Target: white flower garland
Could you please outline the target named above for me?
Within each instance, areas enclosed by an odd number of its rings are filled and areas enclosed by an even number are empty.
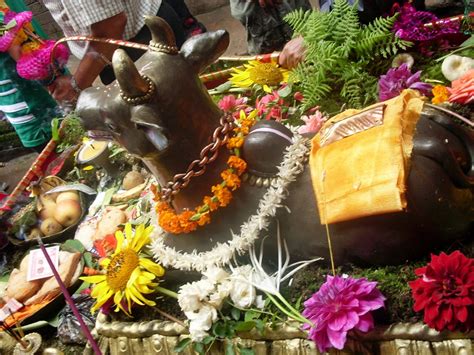
[[[275,216],[278,208],[283,206],[282,204],[288,193],[287,188],[291,182],[295,181],[298,175],[303,171],[306,157],[309,152],[309,140],[294,131],[293,144],[286,148],[284,158],[278,169],[276,178],[260,201],[256,214],[252,216],[243,224],[239,235],[232,233],[232,239],[224,243],[219,243],[213,248],[206,252],[183,253],[165,245],[163,241],[166,233],[158,224],[156,218],[151,219],[155,227],[152,236],[151,250],[155,259],[164,267],[173,268],[185,271],[193,270],[201,272],[212,266],[222,266],[228,264],[237,252],[240,255],[249,249],[259,237],[260,231],[268,228],[271,218]]]

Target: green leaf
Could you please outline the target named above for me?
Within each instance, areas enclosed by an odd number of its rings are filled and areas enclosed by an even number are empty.
[[[223,338],[226,336],[226,329],[227,331],[225,324],[223,324],[220,322],[213,324],[212,330],[213,334],[218,337]]]
[[[189,345],[192,341],[191,338],[185,338],[178,342],[178,343],[174,348],[173,350],[177,353],[179,353],[185,350]]]
[[[223,93],[229,91],[232,87],[232,83],[229,81],[226,82],[220,85],[215,88],[214,87],[214,92],[221,93]]]
[[[254,311],[248,310],[250,311],[245,312],[244,321],[246,322],[251,321],[259,317],[260,314]]]
[[[235,355],[234,346],[234,344],[229,340],[226,345],[225,351],[225,355]]]
[[[285,87],[279,90],[278,91],[279,96],[283,98],[285,98],[289,96],[292,92],[292,87],[290,85],[286,85]]]
[[[474,35],[470,35],[472,36],[469,38],[460,45],[460,47],[465,47],[474,46]]]
[[[59,133],[60,119],[56,118],[55,118],[51,121],[52,133],[52,137],[53,141],[58,142],[60,139]]]
[[[202,342],[204,345],[208,345],[209,344],[213,341],[214,341],[215,338],[211,336],[208,336],[204,338]]]
[[[84,262],[86,266],[90,268],[94,267],[94,263],[93,261],[92,254],[89,252],[85,252],[83,255]]]
[[[68,240],[63,244],[63,248],[68,250],[75,251],[83,253],[85,252],[85,248],[82,243],[79,240],[71,239],[69,240]]]
[[[296,310],[300,310],[302,299],[303,295],[300,295],[300,296],[297,300],[294,307]]]
[[[264,331],[265,327],[265,325],[264,321],[263,321],[259,319],[255,320],[255,327],[261,335]]]
[[[240,355],[255,355],[255,351],[253,349],[249,348],[245,348],[239,345]]]
[[[247,321],[243,322],[238,322],[236,325],[234,329],[239,332],[244,332],[252,330],[255,326],[256,325],[255,321]]]
[[[235,308],[232,308],[231,313],[232,318],[237,321],[241,318],[240,317],[241,313],[239,309]]]
[[[195,214],[188,220],[193,221],[197,221],[201,218],[202,214],[198,213]]]
[[[54,315],[51,319],[47,319],[48,324],[53,327],[56,328],[58,327],[60,321],[59,316],[59,311],[58,313]]]
[[[201,355],[204,355],[205,354],[204,345],[201,343],[194,343],[194,351]]]

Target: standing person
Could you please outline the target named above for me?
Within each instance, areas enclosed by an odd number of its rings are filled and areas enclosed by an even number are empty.
[[[45,5],[66,36],[83,35],[106,38],[123,39],[138,43],[147,44],[151,39],[151,35],[144,21],[145,15],[156,15],[167,21],[174,33],[178,48],[182,45],[186,38],[181,19],[173,8],[167,1],[155,0],[42,0]],[[70,42],[69,46],[73,54],[81,60],[77,69],[73,75],[64,75],[57,78],[49,89],[55,99],[59,101],[75,101],[81,90],[91,86],[99,74],[103,84],[110,84],[115,78],[110,62],[113,53],[117,46],[109,44],[94,42]],[[138,49],[124,48],[133,61],[137,60],[144,52]]]
[[[284,46],[292,37],[292,31],[289,25],[282,19],[285,15],[294,10],[300,9],[307,10],[312,9],[308,0],[230,0],[231,13],[233,17],[240,21],[246,29],[248,52],[251,54],[261,54],[281,50]]]
[[[16,71],[16,64],[15,60],[19,57],[21,50],[20,46],[22,41],[19,29],[13,27],[12,31],[18,31],[17,34],[12,36],[12,41],[2,41],[2,46],[0,54],[0,109],[5,115],[14,128],[24,146],[40,152],[51,138],[51,121],[59,112],[57,104],[43,87],[35,81],[31,81],[21,78]],[[2,0],[0,0],[0,24],[4,26],[15,13],[10,11],[7,4]],[[15,27],[20,26],[18,22]]]
[[[16,71],[16,62],[6,53],[0,53],[0,111],[4,112],[8,120],[13,126],[23,145],[28,148],[33,148],[36,152],[41,152],[51,138],[51,120],[59,115],[59,108],[48,92],[41,85],[34,81],[27,80],[19,77]]]
[[[201,23],[192,15],[184,1],[185,0],[163,0],[172,7],[182,22],[184,29],[186,33],[186,37],[190,37],[206,32],[207,30],[203,24]]]

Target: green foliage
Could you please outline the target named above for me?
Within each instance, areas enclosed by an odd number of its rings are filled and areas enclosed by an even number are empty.
[[[357,3],[351,6],[346,0],[335,0],[332,12],[326,13],[297,10],[287,15],[285,19],[293,29],[295,33],[303,37],[306,48],[305,61],[293,70],[290,79],[294,81],[299,81],[305,98],[304,104],[306,108],[324,104],[325,98],[336,95],[350,107],[361,108],[376,101],[378,76],[386,71],[388,65],[384,59],[396,54],[399,50],[408,48],[412,43],[397,38],[391,31],[397,16],[386,18],[379,18],[370,24],[361,26],[358,17]]]
[[[56,150],[58,153],[62,152],[68,148],[77,144],[81,142],[82,138],[85,134],[85,130],[83,128],[79,119],[73,114],[71,114],[65,118],[62,124],[62,136]]]

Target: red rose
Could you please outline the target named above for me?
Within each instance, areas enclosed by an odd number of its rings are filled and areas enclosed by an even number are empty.
[[[414,273],[421,278],[408,283],[412,290],[412,294],[415,301],[414,308],[415,311],[424,311],[424,321],[430,327],[440,331],[447,329],[451,331],[468,331],[474,328],[474,259],[467,257],[457,250],[449,255],[442,253],[438,256],[434,255],[431,256],[431,261],[426,267],[418,268]]]

